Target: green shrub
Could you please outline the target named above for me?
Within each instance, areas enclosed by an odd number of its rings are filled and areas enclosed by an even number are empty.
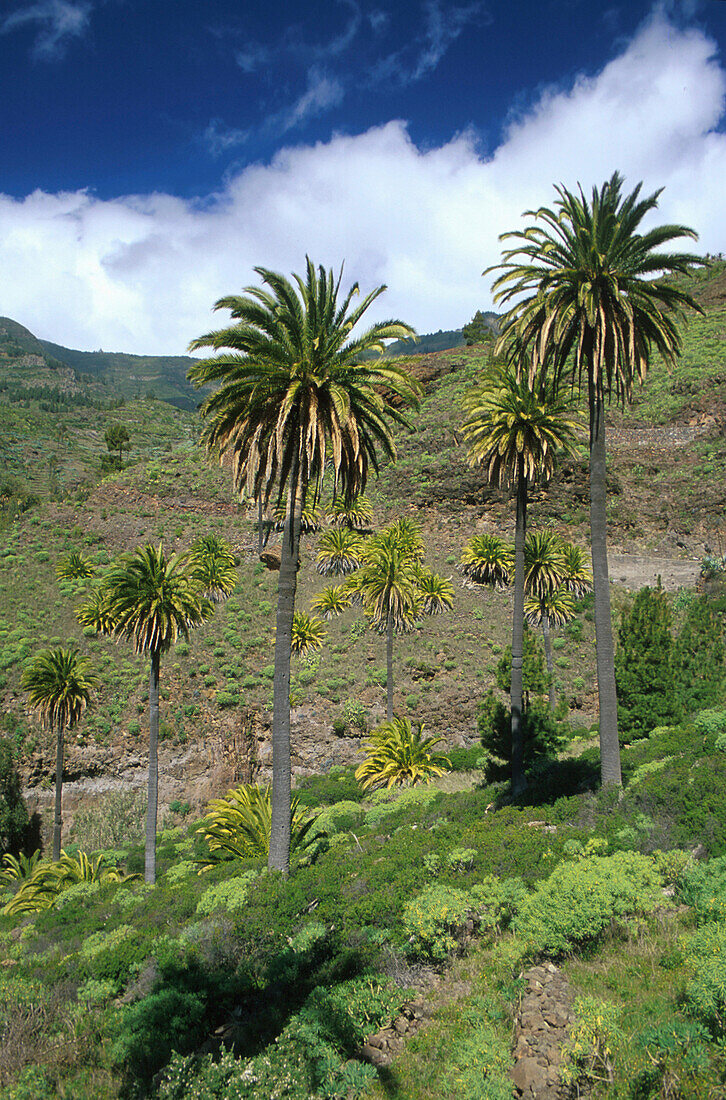
[[[510,1076],[511,1060],[509,1037],[501,1028],[497,1029],[496,1023],[501,1015],[501,1009],[488,998],[477,996],[462,1014],[460,1022],[461,1037],[447,1051],[447,1067],[442,1082],[446,1096],[455,1096],[461,1100],[511,1100],[513,1093],[512,1081]]]
[[[371,807],[365,814],[365,825],[374,829],[390,816],[413,808],[423,810],[432,804],[440,795],[439,791],[432,788],[421,787],[403,790],[398,796],[393,798],[387,797]],[[388,792],[377,792],[385,796]]]
[[[715,1037],[722,1037],[726,1031],[726,924],[707,924],[683,940],[683,946],[686,964],[692,975],[685,988],[684,999],[687,1010],[709,1029]]]
[[[726,921],[726,856],[703,862],[695,863],[692,859],[684,870],[678,882],[678,893],[680,900],[694,908],[698,922]]]
[[[646,587],[639,591],[630,610],[622,613],[615,667],[621,741],[625,743],[648,735],[653,728],[660,724],[680,717],[681,709],[677,694],[673,658],[670,612],[665,594],[660,587],[653,589]]]
[[[589,1089],[598,1082],[612,1082],[612,1050],[621,1037],[619,1022],[620,1010],[615,1004],[590,997],[578,997],[575,1003],[576,1022],[570,1027],[568,1039],[562,1049],[561,1079],[565,1085],[575,1089],[580,1096],[580,1083]]]
[[[530,943],[535,950],[558,955],[578,947],[597,942],[607,930],[630,927],[637,918],[642,918],[664,903],[660,879],[653,859],[631,852],[619,852],[609,857],[592,857],[560,864],[521,906],[513,922],[514,932]]]
[[[431,885],[405,905],[403,913],[403,931],[407,938],[407,949],[410,954],[436,962],[444,962],[457,947],[453,932],[463,921],[472,907],[472,900],[469,892],[449,886]]]
[[[210,914],[220,907],[232,912],[242,911],[246,903],[250,884],[257,876],[256,872],[250,871],[237,877],[231,878],[209,887],[202,896],[197,906],[197,914],[204,916]]]
[[[717,739],[716,746],[721,751],[726,745],[726,709],[720,708],[713,708],[700,711],[692,718],[692,723],[698,733]],[[724,742],[719,745],[719,741]]]
[[[78,959],[80,972],[84,977],[117,984],[124,984],[133,965],[143,960],[149,953],[150,947],[132,926],[121,925],[112,930],[97,932],[87,937],[79,950]]]

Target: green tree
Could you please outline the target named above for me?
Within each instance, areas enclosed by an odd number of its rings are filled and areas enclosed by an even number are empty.
[[[187,557],[178,555],[166,557],[162,548],[149,544],[123,557],[111,567],[104,580],[104,587],[98,598],[88,602],[78,612],[79,621],[131,641],[137,653],[149,655],[151,664],[149,687],[149,756],[145,859],[145,881],[152,884],[156,878],[156,837],[158,802],[158,751],[160,659],[180,637],[188,642],[191,629],[203,623],[213,612],[213,604],[201,594]]]
[[[466,396],[464,433],[470,444],[469,463],[483,465],[489,482],[498,486],[513,485],[516,493],[516,517],[514,559],[514,604],[512,626],[512,678],[510,688],[512,735],[512,790],[518,794],[524,787],[522,697],[522,658],[526,564],[526,524],[529,484],[551,479],[558,454],[573,450],[576,439],[577,423],[571,416],[568,402],[555,394],[545,381],[533,386],[525,371],[525,361],[520,360],[518,374],[513,367],[494,367],[484,382]]]
[[[463,326],[462,333],[467,346],[486,342],[492,338],[493,334],[496,330],[496,322],[495,315],[491,313],[485,314],[478,309],[470,322]]]
[[[512,304],[503,321],[503,341],[511,343],[513,333],[518,347],[531,357],[532,374],[549,374],[556,389],[568,376],[587,387],[590,427],[590,525],[595,597],[595,615],[602,783],[620,785],[621,773],[607,553],[606,492],[605,397],[614,395],[619,404],[630,400],[634,379],[644,380],[653,348],[670,364],[680,351],[679,322],[687,309],[701,310],[692,298],[673,283],[653,278],[656,274],[682,273],[701,260],[694,255],[658,251],[676,238],[697,236],[691,229],[680,225],[664,225],[640,232],[641,222],[656,208],[660,191],[641,199],[641,184],[623,198],[621,176],[616,173],[587,199],[581,188],[576,195],[559,185],[554,207],[529,211],[524,215],[535,220],[523,229],[507,233],[500,239],[515,242],[504,251],[502,262],[489,270],[501,270],[494,284],[496,302]]]
[[[406,423],[398,405],[416,405],[420,387],[404,368],[379,358],[361,358],[368,351],[384,352],[386,341],[412,335],[413,329],[398,321],[378,322],[355,338],[351,332],[386,287],[377,287],[353,308],[357,284],[339,301],[342,272],[337,278],[308,260],[305,278],[294,274],[293,281],[262,267],[255,269],[267,288],[248,287],[242,296],[222,298],[214,307],[232,310],[233,325],[195,340],[190,347],[229,350],[194,364],[188,375],[197,387],[209,384],[217,387],[200,408],[206,424],[205,443],[211,453],[231,455],[235,486],[255,499],[269,501],[274,492],[287,500],[278,587],[273,718],[272,834],[269,853],[269,868],[289,872],[291,805],[290,724],[290,662],[303,504],[310,485],[317,494],[327,462],[332,470],[334,493],[349,501],[364,489],[370,468],[377,473],[380,454],[392,460],[396,455],[389,422]]]
[[[88,660],[79,656],[75,650],[58,647],[40,651],[23,670],[21,682],[27,692],[31,705],[38,710],[42,721],[56,737],[56,762],[53,849],[53,861],[59,861],[61,853],[63,769],[64,765],[64,733],[76,725],[88,703],[96,680],[88,671]]]
[[[689,605],[673,651],[673,663],[677,691],[683,711],[687,715],[723,701],[726,674],[723,623],[711,600],[705,596],[700,596]]]
[[[130,436],[127,427],[121,424],[110,424],[106,429],[104,436],[108,452],[118,451],[119,463],[123,463],[123,449],[130,441]]]
[[[638,592],[630,610],[622,612],[618,647],[615,658],[615,669],[618,701],[620,708],[620,735],[623,743],[647,736],[655,727],[680,719],[681,711],[676,689],[676,680],[673,662],[673,644],[670,613],[664,590],[645,587]]]
[[[554,709],[554,671],[550,633],[550,626],[552,615],[559,621],[567,621],[575,611],[571,595],[559,589],[565,578],[565,564],[562,541],[553,531],[532,533],[525,541],[524,554],[524,587],[525,591],[524,610],[530,625],[540,625],[542,630],[547,669],[550,677],[549,698],[550,706]]]
[[[421,615],[438,613],[453,605],[453,588],[449,582],[425,569],[422,564],[425,548],[418,526],[404,518],[371,536],[361,547],[361,566],[342,586],[352,599],[361,603],[366,616],[378,632],[386,635],[387,673],[387,722],[393,721],[393,656],[395,635],[411,631]]]
[[[17,855],[21,849],[29,822],[27,810],[23,799],[20,778],[16,769],[12,745],[8,738],[0,738],[0,855],[12,854]]]

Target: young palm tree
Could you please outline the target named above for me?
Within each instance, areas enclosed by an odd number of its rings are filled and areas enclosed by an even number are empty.
[[[213,604],[201,594],[186,557],[177,555],[166,558],[162,548],[150,544],[126,555],[109,570],[104,580],[108,633],[131,640],[137,653],[150,655],[151,664],[149,690],[149,758],[145,861],[145,882],[154,883],[156,876],[156,836],[158,797],[158,751],[160,658],[180,637],[188,641],[191,629],[205,621],[213,613]],[[79,621],[93,625],[94,607],[85,605],[78,612]]]
[[[343,499],[338,499],[331,504],[328,511],[328,518],[331,523],[337,526],[360,531],[371,526],[373,519],[373,507],[368,497],[362,494],[356,496],[348,502]]]
[[[340,614],[350,606],[352,600],[343,585],[327,585],[311,602],[311,610],[318,613],[325,620],[329,620]]]
[[[417,524],[404,518],[370,537],[363,545],[361,567],[340,587],[363,606],[364,612],[378,632],[387,636],[387,720],[393,720],[393,651],[395,635],[411,631],[421,614],[438,614],[453,605],[453,587],[450,582],[427,570],[421,564],[425,546]]]
[[[95,677],[88,673],[88,660],[79,656],[75,650],[59,648],[41,650],[22,672],[22,685],[27,690],[31,705],[38,709],[42,720],[56,736],[56,766],[53,846],[53,860],[57,862],[61,854],[63,769],[64,765],[64,733],[76,725],[89,701],[91,691],[96,683]]]
[[[524,370],[525,361],[520,358],[520,375],[510,366],[495,366],[486,379],[465,398],[465,435],[470,442],[469,462],[483,465],[489,482],[499,486],[514,485],[516,494],[516,516],[514,558],[514,605],[512,627],[512,668],[510,697],[512,733],[512,788],[515,795],[525,788],[523,730],[523,627],[524,621],[526,520],[529,483],[545,481],[552,476],[557,455],[573,450],[576,441],[577,423],[572,417],[569,402],[557,397],[545,383],[533,385]]]
[[[507,587],[514,564],[514,549],[509,543],[497,536],[488,534],[478,536],[473,536],[464,546],[461,557],[461,564],[463,573],[479,584],[497,588]]]
[[[639,185],[628,196],[622,196],[622,177],[616,173],[587,199],[581,188],[577,195],[559,185],[555,205],[524,214],[535,220],[524,229],[504,234],[501,239],[514,241],[493,270],[502,270],[494,284],[496,302],[513,303],[503,323],[503,340],[514,335],[523,352],[531,357],[532,374],[549,373],[556,389],[566,375],[587,386],[590,423],[590,510],[600,722],[602,784],[621,784],[621,777],[606,537],[606,463],[604,397],[613,393],[620,404],[630,400],[634,378],[645,379],[653,347],[671,364],[681,349],[679,323],[688,309],[701,310],[692,298],[672,284],[654,278],[655,274],[682,273],[701,259],[689,254],[657,251],[676,238],[697,236],[683,225],[665,225],[640,232],[641,223],[657,206],[660,191],[641,199]]]
[[[316,559],[318,573],[325,576],[345,575],[354,571],[359,567],[361,562],[360,553],[362,545],[361,537],[354,531],[344,527],[337,527],[325,532],[320,538],[319,549]]]
[[[385,341],[412,334],[412,328],[398,321],[381,321],[354,338],[351,331],[386,287],[379,286],[354,307],[357,284],[339,301],[342,272],[337,278],[308,259],[305,277],[294,275],[292,281],[263,267],[255,268],[266,288],[248,287],[242,296],[223,297],[215,306],[231,310],[234,325],[194,340],[191,348],[229,349],[221,354],[194,364],[188,375],[196,386],[216,384],[218,388],[202,404],[201,413],[206,422],[205,443],[211,453],[231,455],[235,486],[256,500],[287,499],[278,588],[273,720],[273,812],[269,867],[289,873],[291,784],[289,696],[291,643],[303,505],[309,485],[317,492],[327,461],[332,469],[334,495],[349,501],[363,491],[370,468],[377,473],[379,454],[392,460],[396,455],[389,422],[406,423],[397,405],[416,405],[420,387],[403,368],[376,358],[361,360],[362,354],[371,350],[384,351]]]
[[[301,610],[294,613],[291,647],[292,655],[301,656],[311,651],[320,649],[326,636],[326,632],[322,619],[315,616],[311,616]]]
[[[237,582],[237,572],[234,555],[230,544],[224,539],[210,533],[197,539],[192,546],[190,557],[191,577],[206,598],[216,603],[233,592]]]
[[[593,573],[587,564],[585,552],[581,548],[569,543],[563,543],[562,552],[564,567],[563,585],[567,591],[572,593],[574,599],[580,599],[592,590],[593,584]]]
[[[554,598],[564,581],[565,567],[562,542],[554,532],[546,531],[526,536],[524,551],[524,563],[525,613],[531,625],[535,619],[542,629],[546,662],[549,679],[549,702],[552,709],[555,705],[554,670],[550,635],[551,609],[556,612],[557,602]],[[574,613],[574,606],[570,597],[569,602]],[[538,611],[533,612],[536,604]]]

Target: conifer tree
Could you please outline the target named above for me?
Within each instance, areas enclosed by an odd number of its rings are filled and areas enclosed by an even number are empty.
[[[646,587],[639,591],[630,610],[622,613],[615,667],[618,706],[620,717],[620,738],[622,743],[648,736],[652,729],[679,719],[681,711],[677,695],[670,612],[664,591],[659,587],[653,589]]]

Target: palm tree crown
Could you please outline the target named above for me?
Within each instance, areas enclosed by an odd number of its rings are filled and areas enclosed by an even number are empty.
[[[492,368],[484,380],[464,397],[465,422],[463,429],[469,444],[469,464],[484,466],[488,482],[501,487],[516,482],[520,472],[530,482],[549,480],[553,474],[557,455],[573,449],[577,441],[579,423],[572,415],[571,403],[555,394],[547,384],[533,385],[521,370],[519,376],[510,368],[500,365]]]
[[[74,649],[58,648],[41,650],[22,673],[22,684],[28,693],[30,704],[39,711],[41,718],[50,728],[66,730],[76,725],[90,700],[91,689],[97,681],[88,671],[88,659],[80,657]]]
[[[404,415],[390,404],[391,395],[410,405],[417,402],[419,386],[404,369],[381,360],[359,361],[363,352],[384,350],[384,341],[410,336],[414,331],[401,321],[380,321],[354,339],[350,333],[385,287],[380,285],[352,309],[359,287],[354,283],[340,305],[338,301],[342,272],[337,278],[307,260],[306,279],[293,275],[295,285],[283,276],[260,266],[254,269],[270,289],[247,287],[243,296],[222,297],[214,307],[229,309],[236,324],[193,340],[191,348],[231,349],[228,353],[195,363],[188,374],[194,384],[222,383],[203,403],[200,412],[207,423],[206,442],[209,449],[220,454],[232,453],[235,485],[251,495],[269,497],[276,479],[281,491],[291,475],[293,484],[300,478],[304,486],[321,478],[327,460],[332,464],[335,488],[349,498],[364,489],[369,468],[378,471],[378,451],[393,459],[395,451],[387,420],[405,423]]]
[[[164,654],[180,637],[188,642],[190,630],[204,621],[213,612],[210,602],[199,593],[190,573],[186,556],[174,554],[167,558],[161,548],[148,544],[123,557],[107,574],[105,580],[113,633],[132,642],[137,653]]]
[[[496,302],[514,302],[503,324],[503,336],[514,330],[535,371],[549,362],[556,381],[570,366],[581,384],[583,377],[601,393],[614,392],[621,402],[630,398],[634,378],[644,380],[653,345],[667,362],[672,362],[680,351],[681,339],[678,324],[687,309],[702,311],[692,297],[672,284],[652,279],[657,273],[683,273],[702,260],[693,254],[655,251],[676,238],[698,236],[684,225],[664,225],[641,234],[638,230],[643,219],[656,208],[662,189],[642,199],[640,183],[629,196],[622,197],[622,177],[616,172],[601,188],[593,187],[589,202],[580,188],[578,195],[558,185],[555,207],[528,211],[523,215],[536,221],[525,229],[503,234],[500,239],[516,242],[504,251],[502,263],[488,270],[503,269],[494,284]]]

